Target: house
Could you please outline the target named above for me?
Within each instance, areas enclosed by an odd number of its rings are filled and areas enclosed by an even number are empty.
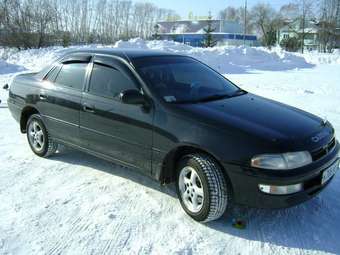
[[[304,49],[307,50],[317,50],[319,47],[318,32],[318,28],[316,23],[312,21],[307,21],[303,30],[301,22],[300,20],[296,20],[294,21],[286,21],[284,26],[278,31],[277,40],[278,44],[280,44],[282,40],[287,39],[292,37],[301,38],[303,33],[305,34],[304,37]]]
[[[304,40],[304,50],[321,50],[322,46],[319,38],[319,33],[323,23],[320,21],[307,21],[305,25],[304,32],[305,33]],[[278,32],[277,39],[278,37],[278,45],[283,39],[294,37],[298,38],[302,38],[303,29],[300,20],[293,21],[286,21],[286,25],[281,28]],[[340,48],[340,18],[337,25],[335,31],[334,38],[331,44],[336,48]]]
[[[209,20],[205,19],[206,20],[192,20],[172,21],[168,21],[158,22],[156,26],[158,29],[158,35],[161,40],[172,40],[178,42],[184,43],[196,47],[202,47],[205,37],[205,32],[204,30],[208,25]],[[210,34],[213,34],[213,38],[217,43],[219,45],[241,45],[245,44],[250,46],[254,46],[258,44],[256,35],[246,34],[245,36],[243,33],[243,28],[240,24],[236,22],[232,22],[221,20],[211,20],[212,27],[216,30]]]

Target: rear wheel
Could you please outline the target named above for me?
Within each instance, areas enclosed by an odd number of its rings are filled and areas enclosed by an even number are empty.
[[[32,114],[34,115],[31,115],[27,123],[26,131],[29,144],[33,152],[37,155],[43,157],[48,157],[57,151],[58,144],[53,141],[50,137],[43,122],[42,121],[40,115],[36,114]]]
[[[177,185],[177,191],[180,202],[187,214],[197,221],[207,222],[210,221],[215,220],[221,217],[225,211],[230,200],[231,192],[228,192],[227,182],[218,163],[214,159],[207,155],[203,154],[191,154],[183,157],[178,164]]]

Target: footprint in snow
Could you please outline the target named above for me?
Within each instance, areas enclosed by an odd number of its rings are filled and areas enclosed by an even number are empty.
[[[113,214],[109,214],[108,217],[111,219],[115,219],[117,217]]]
[[[304,90],[304,93],[309,94],[314,94],[314,91],[308,90]]]

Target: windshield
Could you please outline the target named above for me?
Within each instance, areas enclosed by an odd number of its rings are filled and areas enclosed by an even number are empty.
[[[212,100],[216,100],[225,97],[229,97],[237,95],[240,89],[225,78],[205,65],[191,58],[182,56],[157,56],[155,57],[148,57],[138,58],[133,61],[135,67],[142,78],[155,93],[164,100],[169,103],[175,103],[196,102]]]

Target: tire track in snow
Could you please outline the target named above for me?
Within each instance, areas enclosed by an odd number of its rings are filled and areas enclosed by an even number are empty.
[[[129,225],[129,221],[133,213],[133,209],[136,208],[137,203],[138,199],[135,195],[132,199],[129,198],[123,202],[124,206],[120,208],[120,213],[125,212],[122,217],[119,217],[119,222],[117,225],[113,220],[109,225],[106,230],[105,236],[102,238],[110,238],[105,243],[105,244],[99,253],[102,254],[122,254],[127,245],[128,241],[135,232],[136,230],[136,226],[133,227],[131,226],[127,228],[131,223],[131,221]]]
[[[71,237],[75,236],[78,233],[82,231],[87,229],[90,224],[91,224],[89,220],[94,213],[98,207],[99,206],[90,207],[87,213],[83,213],[75,219],[73,221],[71,217],[67,222],[66,220],[65,224],[70,224],[68,225],[72,226],[70,230],[65,233],[62,238],[57,241],[53,246],[47,254],[54,255],[62,254],[62,251],[70,247],[70,244],[74,241]]]

